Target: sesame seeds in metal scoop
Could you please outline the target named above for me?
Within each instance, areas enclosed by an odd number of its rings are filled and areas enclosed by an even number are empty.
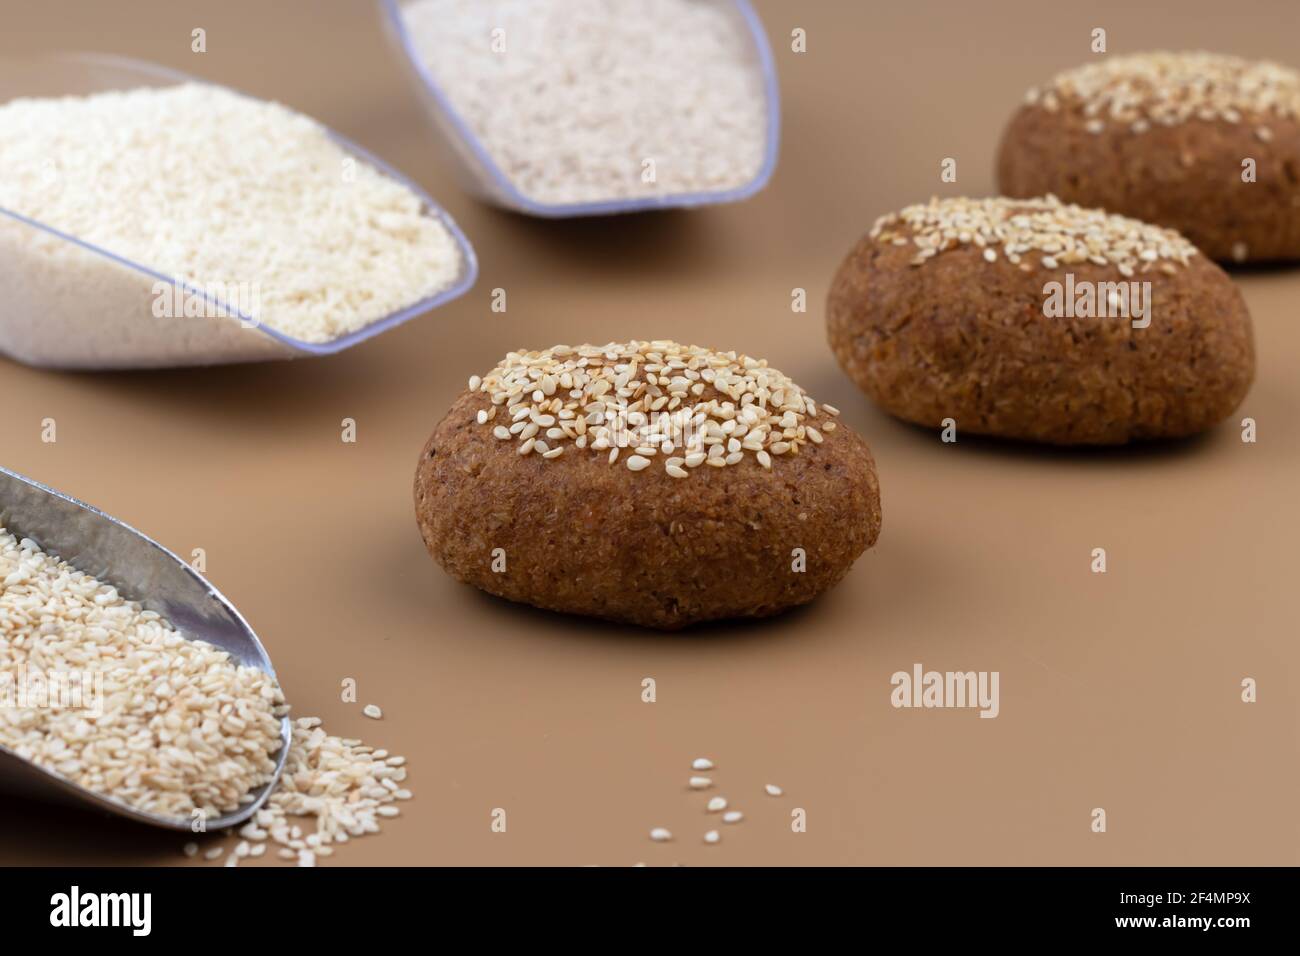
[[[660,466],[672,478],[684,479],[701,466],[719,468],[740,465],[747,457],[768,471],[781,455],[797,455],[810,444],[821,444],[835,427],[830,418],[839,411],[818,404],[784,374],[753,357],[664,341],[634,342],[510,352],[502,363],[484,376],[470,378],[470,390],[489,395],[493,407],[475,416],[500,441],[514,440],[520,455],[538,454],[553,461],[569,448],[606,453],[610,466],[621,460],[633,472]]]
[[[1002,257],[1025,272],[1040,267],[1051,270],[1084,263],[1115,268],[1125,277],[1156,268],[1168,273],[1188,264],[1198,250],[1176,231],[1094,209],[1064,203],[1050,195],[1042,199],[968,198],[931,199],[929,203],[910,206],[898,213],[885,215],[876,221],[870,235],[881,243],[915,246],[917,251],[910,264],[918,266],[946,251],[971,246],[984,249],[983,258],[992,264]]]

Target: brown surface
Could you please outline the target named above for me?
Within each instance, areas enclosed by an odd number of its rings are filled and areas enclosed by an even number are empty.
[[[837,427],[796,455],[773,456],[771,471],[763,469],[751,454],[737,466],[695,468],[687,479],[672,478],[658,461],[640,473],[608,461],[608,452],[570,448],[556,460],[518,455],[516,442],[494,439],[491,424],[477,425],[475,415],[493,406],[487,394],[466,391],[423,447],[415,482],[416,512],[429,553],[454,577],[499,596],[545,608],[666,629],[722,618],[763,617],[809,602],[841,580],[851,565],[878,537],[881,521],[880,491],[869,449],[848,427]],[[500,548],[508,557],[504,574],[492,569],[492,553]],[[792,548],[805,550],[806,569],[792,572]],[[729,400],[709,387],[695,401]],[[830,415],[806,422],[821,427]]]
[[[457,215],[483,258],[480,285],[464,300],[331,360],[205,371],[144,374],[51,374],[0,362],[3,463],[103,506],[181,552],[207,548],[209,577],[244,611],[271,650],[295,710],[409,757],[414,799],[382,835],[347,845],[329,863],[863,863],[1300,864],[1296,559],[1300,326],[1295,321],[1300,272],[1235,272],[1255,321],[1259,374],[1241,412],[1259,420],[1259,443],[1244,446],[1230,423],[1191,443],[1100,453],[1063,453],[963,440],[949,446],[874,409],[839,370],[824,341],[822,305],[838,262],[876,216],[922,196],[990,193],[1000,123],[1028,85],[1080,60],[1092,26],[1107,25],[1114,49],[1209,47],[1294,61],[1290,3],[1002,4],[759,4],[774,37],[806,27],[810,52],[798,57],[778,42],[785,120],[781,163],[770,188],[748,203],[706,211],[604,222],[538,223],[480,208],[429,162],[433,139],[365,3],[158,3],[9,5],[0,51],[95,47],[151,58],[284,101],[329,123],[421,181]],[[537,612],[485,597],[445,576],[427,557],[411,514],[411,472],[421,445],[467,379],[518,345],[646,336],[712,340],[769,356],[872,444],[888,515],[880,541],[823,601],[766,622],[668,636]],[[0,819],[0,862],[182,862],[177,838],[6,801]],[[919,661],[929,668],[1001,671],[1001,715],[891,709],[889,676]],[[717,759],[716,781],[749,818],[708,848],[700,797],[683,789],[693,756]],[[339,699],[339,681],[350,676],[386,716],[376,723]],[[1089,574],[1090,550],[1108,548],[1110,572]],[[190,54],[189,31],[206,26],[210,52]],[[938,182],[943,157],[959,159],[958,184]],[[494,287],[509,288],[509,314],[489,312]],[[790,313],[791,288],[808,289],[808,314]],[[651,845],[646,830],[669,825],[679,841]],[[1108,809],[1109,832],[1089,832],[1090,810]],[[1241,679],[1259,681],[1259,703],[1239,701]],[[359,442],[339,442],[342,418],[358,420]],[[57,418],[59,442],[40,443],[43,417]],[[807,833],[790,832],[789,810],[807,810]],[[490,831],[492,808],[508,810],[507,833]],[[657,703],[641,703],[643,678],[657,680]],[[786,787],[781,800],[761,795],[767,780]]]
[[[1001,255],[991,264],[973,243],[945,251],[919,266],[912,265],[917,247],[864,236],[835,276],[827,303],[829,342],[843,369],[882,407],[903,419],[936,428],[949,417],[960,432],[1062,444],[1118,444],[1141,439],[1185,437],[1219,424],[1239,406],[1255,373],[1251,323],[1239,290],[1220,267],[1199,254],[1169,275],[1156,269],[1139,273],[1135,281],[1150,282],[1150,327],[1134,328],[1129,318],[1064,317],[1044,319],[1044,284],[1073,274],[1076,285],[1127,282],[1117,267],[1084,262],[1048,270],[1034,257],[1026,257],[1027,272]],[[889,228],[911,239],[912,230],[900,222]]]
[[[1077,100],[1068,99],[1056,114],[1039,107],[1022,106],[1008,125],[998,155],[998,184],[1005,195],[1023,198],[1052,193],[1065,201],[1107,210],[1177,229],[1213,259],[1236,261],[1235,247],[1242,243],[1247,251],[1243,261],[1300,260],[1300,121],[1246,114],[1239,125],[1194,120],[1172,126],[1157,125],[1140,135],[1111,123],[1098,135],[1084,129],[1088,120]],[[1242,182],[1242,162],[1247,156],[1256,159],[1256,181]],[[1261,142],[1253,131],[1265,125],[1274,133],[1269,143]],[[1295,50],[1286,65],[1300,67],[1300,50]]]

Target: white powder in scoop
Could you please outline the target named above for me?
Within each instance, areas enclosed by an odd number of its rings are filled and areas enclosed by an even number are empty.
[[[762,167],[767,129],[765,88],[751,37],[731,3],[709,0],[417,0],[403,8],[411,40],[428,71],[507,177],[525,195],[541,203],[560,204],[732,189],[753,181]],[[646,182],[647,160],[653,163],[654,181]]]
[[[0,206],[197,287],[243,289],[239,306],[263,324],[303,341],[324,342],[354,331],[451,286],[460,271],[460,253],[448,229],[425,211],[417,193],[350,155],[316,121],[281,106],[201,83],[75,97],[13,100],[0,107]],[[85,289],[86,300],[95,301],[94,288]]]

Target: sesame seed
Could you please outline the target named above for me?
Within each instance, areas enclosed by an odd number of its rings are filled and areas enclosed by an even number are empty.
[[[1248,61],[1237,57],[1203,52],[1172,53],[1160,52],[1110,57],[1057,75],[1050,85],[1050,93],[1058,107],[1094,118],[1084,123],[1086,131],[1100,133],[1108,121],[1126,125],[1135,132],[1145,132],[1152,122],[1170,127],[1193,120],[1236,124],[1248,117],[1300,118],[1300,73],[1268,61]],[[1047,108],[1046,95],[1029,103]]]
[[[988,262],[992,263],[997,261],[997,252],[991,248],[985,248],[983,252],[983,258]]]
[[[214,860],[220,857],[224,854],[224,847],[218,846],[214,846],[203,853],[205,860]]]
[[[769,796],[778,797],[783,795],[783,790],[778,786],[769,783],[764,786],[765,791]]]
[[[722,818],[725,824],[732,824],[740,822],[743,820],[743,815],[742,811],[733,810],[725,812]]]
[[[668,829],[661,827],[657,827],[650,830],[650,840],[657,842],[666,842],[672,839],[672,834]]]
[[[705,789],[712,786],[712,779],[706,776],[692,776],[689,780],[689,787],[692,789]]]
[[[493,408],[474,415],[481,426],[491,423],[497,404],[505,406],[511,426],[493,426],[493,435],[504,440],[515,437],[521,456],[536,452],[544,459],[553,460],[552,450],[572,446],[606,453],[611,464],[617,462],[622,448],[629,447],[628,466],[631,471],[644,470],[642,462],[663,454],[667,474],[680,479],[704,463],[716,468],[740,465],[746,456],[766,453],[770,469],[772,456],[796,451],[803,442],[818,443],[804,432],[815,421],[818,405],[784,374],[753,357],[664,341],[634,342],[554,348],[536,352],[512,352],[481,379],[478,391],[492,398]]]
[[[708,758],[696,758],[692,763],[692,769],[699,770],[710,770],[714,769],[714,762]]]
[[[287,705],[275,678],[172,624],[103,581],[44,550],[30,538],[19,539],[0,524],[0,675],[13,678],[21,667],[37,680],[71,676],[78,701],[29,701],[10,692],[0,704],[0,745],[37,767],[116,802],[161,817],[189,821],[198,810],[209,818],[236,811],[273,778]]]
[[[199,848],[198,844],[193,842],[189,842],[183,845],[183,852],[186,857],[194,857],[198,854]]]
[[[979,200],[959,197],[931,200],[928,204],[911,206],[878,219],[870,233],[880,241],[905,229],[916,247],[937,253],[985,242],[984,257],[996,245],[1009,263],[1028,271],[1030,266],[1020,260],[1023,253],[1038,252],[1043,267],[1054,270],[1062,264],[1087,260],[1117,268],[1122,273],[1136,265],[1142,252],[1152,249],[1160,259],[1186,266],[1197,249],[1175,231],[1093,209],[1064,204],[1051,195],[1041,199],[1009,199],[1003,197]],[[831,415],[831,408],[823,404],[822,408]],[[960,236],[970,236],[970,242],[963,241]]]
[[[648,467],[650,463],[649,459],[638,454],[634,454],[628,458],[626,463],[629,470],[634,471],[639,471]]]
[[[728,805],[726,798],[721,796],[715,796],[708,801],[707,808],[708,812],[718,812],[726,809]]]
[[[377,720],[381,719],[383,717],[381,708],[373,704],[368,704],[363,709],[363,714],[367,717]]]
[[[716,830],[709,830],[704,835],[704,842],[707,844],[717,844],[720,840],[720,833]]]

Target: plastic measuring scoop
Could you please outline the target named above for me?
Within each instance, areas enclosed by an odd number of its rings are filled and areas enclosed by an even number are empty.
[[[82,502],[0,467],[0,525],[19,538],[28,538],[76,568],[118,588],[120,592],[169,620],[185,639],[201,639],[229,653],[239,663],[275,676],[271,662],[257,637],[235,608],[214,588],[179,557],[131,527]],[[42,800],[84,805],[152,825],[176,830],[191,831],[192,820],[145,812],[88,789],[20,757],[0,744],[0,790]],[[204,821],[210,831],[244,823],[262,806],[280,778],[288,753],[292,730],[288,715],[281,719],[281,743],[272,780],[251,794],[252,799],[237,810]]]
[[[326,132],[343,151],[410,189],[421,199],[425,214],[437,219],[448,231],[459,252],[460,272],[446,289],[340,337],[324,342],[305,342],[263,324],[254,328],[242,312],[151,267],[0,206],[0,352],[29,365],[73,369],[147,368],[207,365],[334,354],[384,332],[469,291],[477,276],[477,259],[470,244],[453,219],[418,186],[357,145],[327,128]],[[56,54],[0,59],[0,105],[18,97],[84,96],[106,91],[208,82],[144,61],[97,54]],[[158,281],[174,286],[179,293],[197,292],[212,304],[216,317],[159,318],[153,314]]]
[[[686,193],[660,193],[644,196],[572,203],[547,203],[526,196],[507,176],[428,69],[409,32],[403,9],[415,0],[382,0],[380,7],[386,34],[397,52],[431,120],[445,156],[453,164],[465,189],[485,202],[530,215],[553,218],[607,215],[668,208],[686,208],[740,201],[755,195],[768,183],[775,169],[779,150],[780,124],[780,98],[774,58],[760,18],[747,0],[715,0],[731,9],[737,31],[743,31],[751,43],[753,68],[760,73],[765,103],[766,127],[763,158],[758,172],[752,180],[734,188]]]

